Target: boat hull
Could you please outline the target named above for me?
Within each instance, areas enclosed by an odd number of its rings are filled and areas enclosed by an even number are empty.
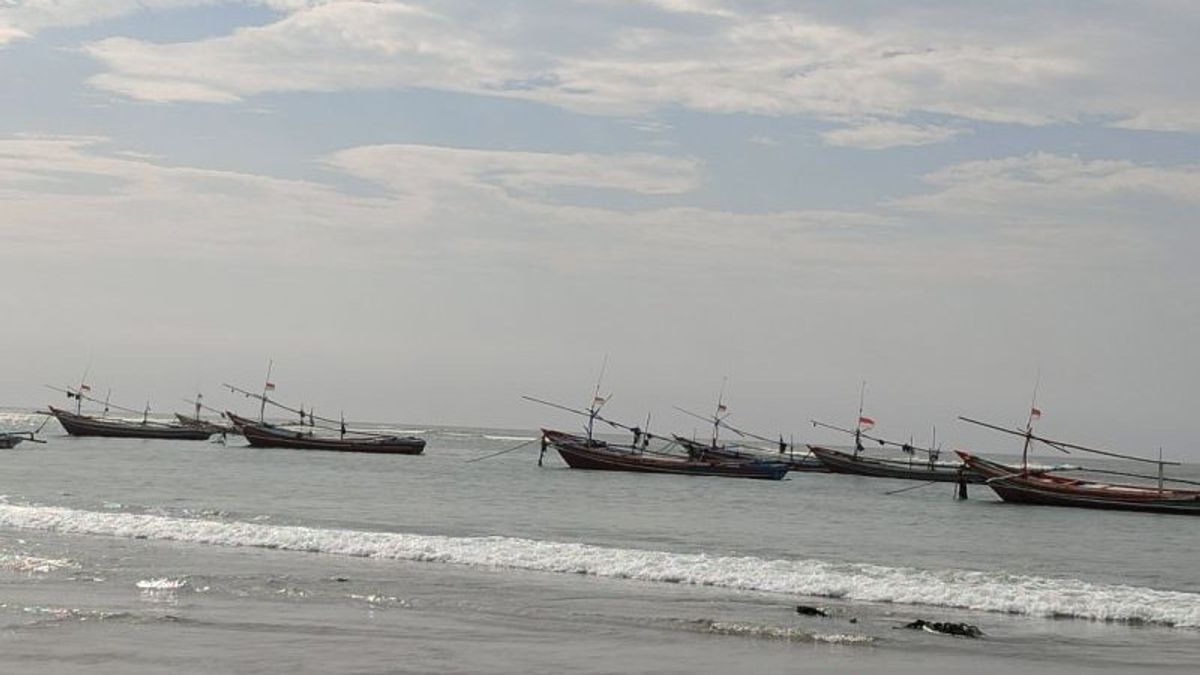
[[[212,436],[212,432],[202,429],[159,423],[143,423],[115,420],[106,420],[78,414],[51,407],[50,411],[69,435],[85,437],[138,438],[172,440],[206,440]]]
[[[986,479],[986,483],[1004,502],[1099,509],[1200,515],[1200,491],[1163,489],[1133,485],[1110,484],[1051,475],[1045,472],[1014,473],[1013,468],[957,450],[966,465]]]
[[[309,433],[296,431],[250,420],[230,413],[225,413],[252,447],[382,454],[417,455],[422,454],[426,444],[423,438],[413,437],[384,436],[359,439],[334,438],[315,436]]]
[[[234,434],[238,433],[237,428],[231,425],[225,425],[219,424],[177,413],[174,415],[181,426],[206,430],[213,434]]]
[[[809,445],[809,449],[831,472],[876,477],[926,481],[956,483],[963,481],[970,483],[980,483],[984,479],[964,465],[954,466],[935,465],[931,467],[928,463],[916,462],[909,465],[899,461],[878,459],[860,455],[856,457],[852,454],[820,446]]]
[[[781,462],[754,460],[741,461],[693,459],[682,457],[653,456],[638,452],[616,448],[600,441],[588,441],[584,438],[551,430],[543,430],[543,435],[549,444],[555,448],[569,467],[576,469],[702,476],[712,476],[770,480],[781,480],[789,471],[788,464]]]
[[[25,440],[27,439],[25,437],[13,434],[0,433],[0,449],[10,449],[14,448]]]

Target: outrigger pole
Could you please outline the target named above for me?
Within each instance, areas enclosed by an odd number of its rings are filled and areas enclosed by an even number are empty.
[[[333,431],[338,431],[342,434],[354,434],[362,436],[378,436],[378,433],[348,429],[345,427],[344,412],[342,419],[334,419],[317,416],[312,412],[312,408],[306,412],[303,408],[297,409],[283,404],[265,395],[249,391],[226,383],[221,384],[234,393],[241,394],[249,398],[260,400],[262,410],[265,411],[265,406],[269,404],[280,409],[301,415],[301,425],[303,425],[303,420],[306,416],[309,421],[308,426],[315,427],[315,421],[321,421],[334,426],[323,426],[319,428]]]
[[[1167,466],[1181,466],[1181,462],[1159,460],[1113,452],[1076,444],[1059,441],[1043,437],[1029,431],[1022,431],[1001,426],[959,415],[959,420],[1012,435],[1026,438],[1027,442],[1038,441],[1066,454],[1070,454],[1071,449],[1125,460]]]
[[[116,404],[110,404],[107,397],[103,400],[91,396],[70,388],[62,388],[49,385],[45,385],[48,389],[61,392],[66,393],[68,397],[77,400],[77,410],[81,409],[82,400],[87,400],[95,403],[104,405],[106,412],[110,407],[120,411],[132,414],[141,414],[148,413],[149,407],[148,402],[146,410],[138,410],[121,406]]]

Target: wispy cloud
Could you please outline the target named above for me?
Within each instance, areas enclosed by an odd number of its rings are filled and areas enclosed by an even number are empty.
[[[822,134],[823,140],[830,145],[875,150],[907,146],[916,146],[942,142],[962,133],[964,129],[944,126],[907,124],[889,121],[874,120],[847,127],[830,130]]]
[[[273,3],[287,14],[276,22],[197,42],[159,43],[116,37],[89,44],[85,50],[108,68],[92,80],[94,85],[129,97],[159,101],[231,102],[266,92],[422,87],[536,101],[585,113],[627,115],[675,105],[706,112],[812,116],[834,120],[869,117],[888,121],[830,133],[831,142],[885,148],[886,136],[903,145],[952,137],[948,129],[917,125],[902,118],[916,111],[977,121],[1039,125],[1104,116],[1138,128],[1179,128],[1198,102],[1191,93],[1160,78],[1133,79],[1110,66],[1124,58],[1136,63],[1147,60],[1128,46],[1142,43],[1113,16],[1107,25],[1103,15],[1077,25],[1054,24],[1054,30],[1029,29],[1024,35],[1003,27],[990,31],[984,16],[970,16],[971,27],[930,25],[886,14],[866,28],[795,12],[758,11],[747,5],[661,0],[627,7],[618,23],[603,2],[506,7],[482,14],[463,4],[408,2]],[[697,15],[699,20],[670,24],[657,19],[651,10]],[[1198,13],[1176,6],[1180,20],[1196,21]]]

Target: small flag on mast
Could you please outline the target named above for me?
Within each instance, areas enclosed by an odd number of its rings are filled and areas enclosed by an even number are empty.
[[[79,388],[81,392],[89,392],[91,391],[91,387],[89,385],[85,384],[81,384]]]
[[[1039,420],[1042,414],[1039,408],[1033,407],[1035,408],[1031,408],[1030,415],[1030,420],[1032,421]]]
[[[718,415],[719,414],[726,413],[727,411],[727,406],[723,404],[719,404],[717,408]]]
[[[858,423],[859,430],[864,431],[869,430],[875,426],[875,421],[871,418],[863,416],[860,416]]]
[[[268,381],[268,382],[265,383],[264,390],[269,391],[274,391],[276,387],[274,383]]]
[[[593,400],[593,406],[601,406],[605,404],[606,400],[603,396],[595,396]]]

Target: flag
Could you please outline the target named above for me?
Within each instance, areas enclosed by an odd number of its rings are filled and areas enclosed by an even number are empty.
[[[1030,415],[1030,420],[1032,421],[1039,420],[1041,416],[1041,412],[1038,408],[1034,407],[1035,408],[1031,408]]]
[[[81,384],[79,388],[81,392],[88,392],[92,391],[90,386],[85,384]]]
[[[603,396],[595,396],[592,405],[595,406],[601,406],[605,404],[606,400]]]
[[[274,383],[268,381],[268,382],[265,383],[264,390],[267,391],[274,391],[276,387]]]
[[[859,416],[858,425],[860,431],[864,431],[869,430],[875,426],[875,421],[871,418],[863,416]]]
[[[723,404],[719,404],[717,408],[717,410],[718,414],[722,414],[727,412],[727,406]]]

